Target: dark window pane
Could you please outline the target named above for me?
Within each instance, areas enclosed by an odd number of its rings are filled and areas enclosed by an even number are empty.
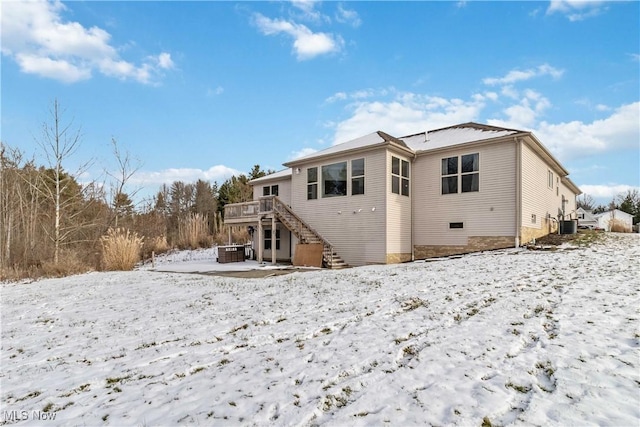
[[[317,167],[312,167],[314,168],[308,168],[307,171],[307,179],[308,183],[313,183],[317,182]]]
[[[462,173],[470,172],[474,172],[479,170],[479,153],[474,153],[476,154],[463,155],[461,159],[462,165]]]
[[[333,165],[322,166],[323,192],[323,196],[326,197],[345,196],[347,193],[347,183],[346,179],[347,175],[347,162],[332,164]]]
[[[310,200],[317,199],[318,195],[317,192],[318,184],[309,184],[308,187],[307,199]]]
[[[403,178],[402,181],[402,189],[401,187],[402,195],[405,196],[409,196],[409,180]]]
[[[401,163],[402,165],[402,177],[409,178],[409,162],[403,160]]]
[[[265,231],[264,229],[264,249],[266,250],[270,250],[272,246],[272,242],[271,238],[272,234],[270,229],[266,229]]]
[[[263,186],[263,196],[269,196],[270,194],[270,188],[269,186],[265,186],[264,188]]]
[[[454,174],[458,173],[458,158],[456,157],[452,157],[448,158],[442,159],[442,175],[447,175]]]
[[[365,174],[365,170],[364,159],[356,159],[351,162],[352,169],[351,173],[352,177],[355,176],[362,176]]]
[[[452,229],[462,229],[463,227],[463,223],[461,222],[453,222],[449,223],[449,228]]]
[[[278,196],[279,191],[278,190],[278,185],[273,185],[271,188],[271,195],[276,196]]]
[[[352,181],[352,195],[355,195],[364,194],[364,177],[360,177],[358,178],[353,178]]]
[[[400,173],[400,159],[395,157],[392,157],[392,174],[399,175]]]
[[[474,173],[472,174],[462,175],[462,187],[461,192],[474,192],[479,191],[479,173]]]
[[[443,177],[442,180],[442,194],[448,194],[457,193],[457,176],[453,176],[451,177]]]
[[[399,194],[400,194],[400,178],[397,176],[392,176],[392,193]]]

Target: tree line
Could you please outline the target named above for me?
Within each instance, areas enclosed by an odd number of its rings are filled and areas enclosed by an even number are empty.
[[[37,141],[46,164],[38,164],[19,149],[0,141],[0,279],[72,274],[102,268],[102,238],[114,229],[126,230],[142,242],[141,256],[145,257],[174,248],[191,248],[206,247],[227,241],[230,230],[236,242],[248,239],[247,231],[240,228],[229,230],[223,226],[223,213],[225,204],[249,201],[254,199],[249,181],[266,175],[259,165],[255,165],[249,173],[231,177],[220,185],[203,180],[192,182],[176,181],[169,185],[162,185],[156,195],[140,208],[136,208],[132,199],[136,194],[126,192],[130,180],[137,170],[129,154],[121,150],[116,140],[112,140],[113,154],[119,170],[107,172],[103,181],[94,180],[87,183],[81,179],[92,164],[89,160],[72,172],[64,168],[81,144],[82,136],[81,129],[73,127],[73,121],[65,121],[65,112],[56,99],[51,105],[49,121],[43,123],[41,136]]]

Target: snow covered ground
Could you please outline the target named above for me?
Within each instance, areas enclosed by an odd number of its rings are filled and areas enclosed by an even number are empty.
[[[1,347],[1,423],[24,425],[436,425],[640,425],[640,236],[611,234],[603,242],[587,247],[562,246],[556,251],[505,250],[429,262],[355,268],[341,271],[312,271],[262,279],[244,279],[152,271],[146,268],[131,272],[95,273],[29,283],[1,285],[2,342]]]

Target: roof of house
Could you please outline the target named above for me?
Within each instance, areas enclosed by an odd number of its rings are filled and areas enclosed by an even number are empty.
[[[382,131],[378,131],[328,148],[299,158],[288,162],[283,165],[287,166],[309,160],[349,151],[372,147],[379,145],[390,144],[410,150],[416,153],[471,142],[482,141],[526,132],[520,130],[504,128],[476,123],[469,122],[439,129],[396,138]]]
[[[342,143],[333,146],[323,150],[295,159],[283,164],[286,166],[297,163],[334,154],[371,147],[378,145],[394,144],[403,148],[408,149],[407,145],[400,139],[381,131],[377,131],[367,135]]]
[[[526,140],[535,151],[552,165],[556,169],[566,185],[576,194],[581,194],[581,190],[567,177],[568,172],[560,163],[536,137],[531,132],[471,122],[469,122],[397,138],[379,130],[369,134],[284,163],[284,166],[291,167],[308,161],[371,148],[386,146],[392,146],[410,153],[417,154],[473,142],[486,142],[500,138],[516,136],[517,135],[526,136]]]
[[[470,122],[462,124],[402,137],[400,139],[404,141],[411,149],[417,152],[430,150],[452,146],[465,143],[486,140],[522,133],[523,131],[492,126]]]

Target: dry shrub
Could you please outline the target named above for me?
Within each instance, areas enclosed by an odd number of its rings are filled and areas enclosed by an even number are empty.
[[[233,242],[235,242],[239,244],[243,244],[251,241],[251,237],[246,227],[242,227],[232,232],[232,238]]]
[[[152,254],[159,254],[167,252],[171,249],[167,241],[166,236],[157,236],[155,237],[145,237],[141,255],[143,259],[148,259],[152,257]]]
[[[208,231],[208,221],[206,216],[198,213],[194,214],[193,213],[188,215],[185,219],[181,220],[178,225],[178,233],[177,246],[180,248],[188,248],[195,249],[201,247],[207,247],[211,246],[212,239]]]
[[[223,245],[229,245],[229,230],[231,230],[231,244],[243,244],[251,242],[251,236],[248,231],[246,227],[234,227],[224,226],[222,231],[216,234],[213,238],[213,242],[218,246]]]
[[[611,232],[619,232],[630,233],[632,228],[627,225],[627,224],[620,220],[616,219],[612,219],[609,224]]]
[[[106,235],[101,237],[103,264],[104,269],[111,271],[117,270],[126,271],[132,270],[139,260],[144,239],[134,232],[133,233],[126,229],[118,228],[116,229],[109,229]]]
[[[71,275],[84,273],[93,269],[83,260],[82,260],[76,251],[68,250],[63,250],[59,252],[58,263],[51,261],[46,261],[42,263],[42,272],[44,276],[51,277],[63,277]]]

